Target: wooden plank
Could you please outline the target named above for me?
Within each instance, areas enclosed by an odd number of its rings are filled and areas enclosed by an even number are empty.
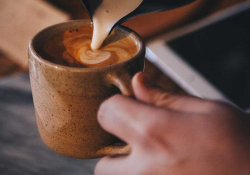
[[[67,20],[71,17],[64,12],[63,12],[44,1],[40,0],[0,0],[0,47],[1,51],[18,64],[23,68],[27,68],[28,66],[27,56],[28,44],[31,39],[37,32],[46,27],[56,23],[62,22]]]

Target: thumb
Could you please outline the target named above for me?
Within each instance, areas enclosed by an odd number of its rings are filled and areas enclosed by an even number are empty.
[[[186,111],[186,109],[190,112],[195,112],[192,110],[195,110],[200,103],[204,101],[203,100],[189,96],[180,95],[176,95],[169,93],[165,91],[154,83],[150,77],[146,74],[142,72],[138,73],[133,77],[132,84],[135,95],[136,98],[141,101],[150,104],[161,107],[171,108],[177,110],[182,110]]]

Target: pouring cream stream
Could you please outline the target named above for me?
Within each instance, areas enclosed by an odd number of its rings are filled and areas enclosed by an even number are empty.
[[[110,31],[115,24],[122,18],[133,11],[141,4],[143,0],[103,0],[103,1],[100,5],[96,10],[93,16],[93,23],[94,29],[92,41],[91,46],[92,50],[98,50],[101,46],[103,42],[107,37],[109,35]]]

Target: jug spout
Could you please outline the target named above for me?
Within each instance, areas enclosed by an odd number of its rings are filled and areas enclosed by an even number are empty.
[[[193,2],[197,0],[143,0],[142,2],[137,8],[126,15],[117,22],[119,23],[124,22],[129,19],[139,15],[156,12],[162,11],[169,10],[183,6]],[[81,1],[87,10],[91,19],[92,19],[93,15],[94,15],[95,11],[102,2],[106,0],[81,0]],[[120,0],[123,1],[125,0]]]
[[[186,5],[191,3],[197,0],[143,0],[143,1],[139,7],[135,10],[126,16],[125,16],[123,20],[125,21],[136,16],[149,13],[158,12],[163,11],[170,10]]]
[[[85,7],[92,21],[93,14],[94,16],[95,11],[102,2],[104,0],[81,0],[82,3]]]

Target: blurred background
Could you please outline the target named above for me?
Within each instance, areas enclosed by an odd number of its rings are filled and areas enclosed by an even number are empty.
[[[37,129],[29,79],[28,72],[28,44],[32,37],[43,28],[54,24],[72,19],[86,19],[90,18],[79,0],[0,0],[0,174],[60,174],[67,174],[71,175],[84,174],[84,175],[93,174],[95,165],[98,160],[79,160],[61,156],[55,153],[45,146],[40,137]],[[248,0],[199,0],[189,5],[173,10],[139,16],[123,24],[138,32],[141,35],[145,42],[161,34],[174,31],[186,25],[200,20],[212,14],[217,13],[232,6]],[[182,89],[150,62],[146,60],[146,65],[145,72],[149,74],[156,82],[160,86],[166,90],[175,93],[185,93]]]

